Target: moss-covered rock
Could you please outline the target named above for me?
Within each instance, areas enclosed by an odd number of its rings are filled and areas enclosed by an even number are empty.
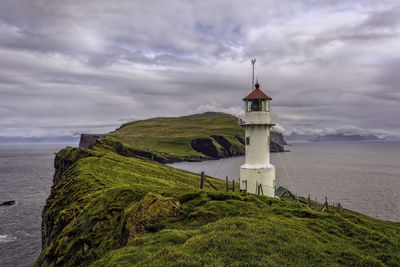
[[[125,213],[125,224],[124,229],[121,235],[121,245],[131,244],[135,238],[149,231],[153,232],[156,230],[160,230],[163,226],[158,219],[165,217],[175,217],[179,215],[181,206],[180,202],[174,198],[164,197],[158,194],[150,192],[144,198],[128,207]]]

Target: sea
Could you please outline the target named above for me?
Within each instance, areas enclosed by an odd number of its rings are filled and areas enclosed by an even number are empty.
[[[34,263],[41,251],[41,217],[43,208],[46,200],[50,192],[54,170],[53,166],[55,154],[60,149],[69,145],[77,146],[75,144],[0,144],[0,204],[6,201],[16,201],[16,204],[11,206],[0,206],[0,267],[17,266],[29,266]]]
[[[330,143],[292,142],[290,146],[285,147],[289,152],[271,154],[271,162],[276,168],[276,185],[283,185],[296,194],[322,202],[327,198],[329,203],[340,203],[344,207],[379,219],[400,222],[400,142],[334,142]],[[17,266],[29,266],[36,260],[41,250],[41,215],[46,199],[50,192],[54,170],[53,165],[55,152],[66,146],[76,146],[76,144],[0,144],[0,203],[7,201],[16,201],[16,205],[0,207],[0,267]],[[238,181],[240,167],[244,162],[244,157],[235,157],[226,159],[201,162],[183,162],[169,165],[197,173],[204,171],[209,175],[223,179],[227,176]]]

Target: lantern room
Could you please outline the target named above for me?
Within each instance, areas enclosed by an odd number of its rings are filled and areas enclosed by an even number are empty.
[[[245,104],[245,105],[244,109],[246,113],[249,112],[261,112],[259,111],[269,112],[270,108],[270,100],[272,100],[272,98],[271,98],[262,91],[258,82],[255,85],[255,89],[247,96],[243,99]]]

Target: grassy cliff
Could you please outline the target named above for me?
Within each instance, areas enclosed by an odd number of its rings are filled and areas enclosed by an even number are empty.
[[[210,177],[207,179],[219,190],[214,190],[207,182],[204,189],[198,189],[199,175],[169,167],[148,158],[135,155],[123,156],[113,142],[121,143],[134,149],[144,139],[136,138],[138,133],[130,132],[129,124],[94,144],[90,149],[76,148],[65,148],[56,155],[54,183],[43,213],[42,234],[43,250],[36,262],[35,266],[161,266],[225,266],[312,265],[397,266],[400,261],[400,224],[378,220],[347,210],[341,213],[321,211],[296,201],[275,199],[236,192],[226,192],[224,182]],[[177,149],[170,143],[165,144],[161,142],[140,148],[153,152],[179,156],[187,145],[177,144]],[[196,138],[214,135],[226,136],[227,130],[215,125],[215,132],[198,132],[193,121],[183,131],[191,132]],[[157,131],[157,123],[148,127],[148,136]],[[236,132],[232,131],[230,136],[235,136]]]
[[[236,117],[225,113],[207,112],[208,113],[198,114],[180,117],[162,117],[136,121],[131,122],[123,125],[118,129],[108,134],[98,135],[82,134],[80,147],[90,148],[96,141],[101,142],[114,147],[116,152],[124,156],[137,155],[150,158],[162,163],[181,161],[195,161],[220,158],[240,155],[244,155],[244,131],[242,127],[238,125]],[[281,134],[272,131],[271,138],[271,152],[284,151],[283,146],[286,144]]]

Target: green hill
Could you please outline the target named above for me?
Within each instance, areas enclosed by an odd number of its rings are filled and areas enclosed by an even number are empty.
[[[198,114],[180,117],[162,117],[131,122],[123,125],[117,130],[105,135],[98,135],[82,134],[80,146],[88,148],[97,140],[114,147],[117,153],[128,156],[133,155],[138,155],[150,158],[162,163],[181,161],[197,161],[207,159],[213,159],[240,155],[244,155],[244,131],[242,127],[238,125],[236,117],[225,113],[207,112],[208,113]],[[271,138],[271,152],[284,151],[283,147],[286,143],[281,134],[272,131]]]
[[[140,146],[141,151],[147,150],[153,155],[187,155],[183,148],[189,143],[178,143],[176,149],[172,143],[151,143],[151,139],[142,140],[134,125],[147,121],[130,123],[94,143],[90,149],[68,147],[56,154],[54,184],[43,212],[42,235],[43,249],[34,266],[204,266],[268,266],[283,265],[302,266],[306,265],[323,266],[398,266],[400,261],[400,224],[378,220],[347,210],[341,215],[331,208],[330,212],[320,211],[320,205],[316,204],[311,208],[307,205],[293,200],[272,199],[268,197],[229,191],[225,191],[225,182],[208,176],[208,180],[219,190],[214,190],[207,182],[204,189],[199,189],[199,175],[169,167],[148,158],[136,155],[122,156],[116,143],[123,144],[124,149]],[[181,131],[196,138],[214,135],[221,136],[236,136],[236,132],[217,125],[209,125],[213,132],[200,132],[201,124],[208,119],[202,118],[197,122],[192,121]],[[147,135],[152,135],[155,140],[170,136],[154,121],[147,129]],[[185,134],[176,131],[175,138],[182,134],[183,140]]]

